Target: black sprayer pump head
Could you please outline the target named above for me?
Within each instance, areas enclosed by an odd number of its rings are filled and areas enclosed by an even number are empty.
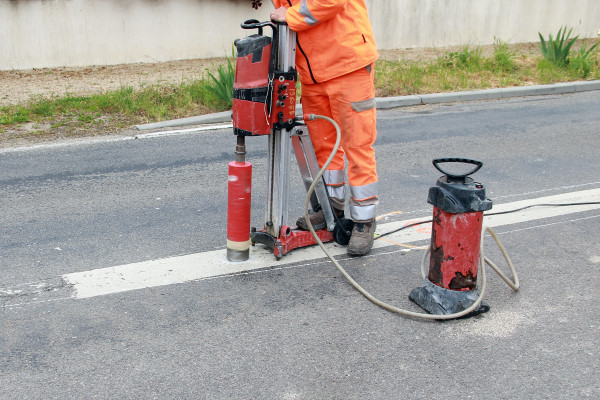
[[[430,188],[427,202],[446,212],[458,214],[459,213],[474,212],[490,210],[492,207],[492,201],[486,198],[485,188],[482,184],[473,180],[469,176],[477,171],[483,166],[482,162],[470,159],[456,158],[442,158],[433,160],[434,167],[444,175],[437,180],[436,186]],[[438,165],[442,163],[453,163],[474,164],[475,168],[465,173],[460,174],[447,172]]]

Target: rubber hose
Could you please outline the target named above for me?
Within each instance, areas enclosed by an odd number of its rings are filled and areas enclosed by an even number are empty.
[[[304,205],[304,216],[310,231],[317,243],[325,254],[342,274],[351,284],[351,285],[373,303],[387,310],[404,316],[425,319],[444,320],[460,318],[476,310],[481,304],[487,286],[485,264],[488,263],[514,291],[519,290],[519,281],[514,267],[505,249],[492,229],[488,227],[482,230],[481,234],[480,253],[479,260],[481,287],[479,295],[475,302],[471,306],[464,310],[453,314],[430,314],[414,312],[396,307],[380,300],[374,297],[354,280],[331,254],[327,250],[315,231],[311,223],[308,211],[310,203],[310,199],[318,183],[338,150],[341,139],[341,132],[338,124],[329,117],[313,114],[303,116],[309,120],[321,119],[330,122],[335,128],[337,137],[333,150],[313,181],[307,192]],[[514,282],[512,282],[499,270],[497,266],[484,256],[484,235],[487,230],[490,233],[500,248],[510,268],[512,274],[514,278]],[[426,257],[429,253],[429,249],[424,256],[421,267],[422,273],[424,275],[424,266]]]

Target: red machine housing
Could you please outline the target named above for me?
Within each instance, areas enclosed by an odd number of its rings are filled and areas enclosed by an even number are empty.
[[[275,70],[272,38],[259,33],[235,41],[237,52],[233,99],[233,120],[234,134],[244,136],[269,135],[273,129],[285,129],[290,130],[295,125],[296,86],[297,74],[295,70],[289,71],[279,71]]]
[[[272,123],[270,119],[271,111],[271,98],[269,80],[272,67],[272,39],[267,36],[256,34],[235,41],[237,52],[232,111],[234,134],[243,136],[266,135],[271,133]]]

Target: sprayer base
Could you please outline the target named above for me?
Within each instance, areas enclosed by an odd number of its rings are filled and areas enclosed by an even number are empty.
[[[476,301],[479,296],[479,289],[467,291],[459,291],[442,288],[432,283],[429,279],[425,278],[423,285],[413,290],[408,298],[429,313],[433,315],[446,315],[460,312],[468,308]],[[477,309],[464,317],[471,317],[489,311],[490,307],[483,301]]]

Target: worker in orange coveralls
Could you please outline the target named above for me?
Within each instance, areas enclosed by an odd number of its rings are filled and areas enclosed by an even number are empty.
[[[304,113],[323,115],[334,119],[341,127],[341,147],[325,173],[324,177],[335,212],[338,216],[343,216],[345,201],[345,183],[344,154],[348,160],[348,176],[351,195],[349,202],[351,219],[355,222],[348,248],[348,253],[357,256],[365,255],[372,249],[375,230],[376,206],[378,202],[378,182],[373,145],[376,139],[376,119],[374,81],[374,66],[378,53],[364,0],[272,0],[275,7],[270,16],[273,21],[286,22],[292,31],[297,32],[296,67],[299,73],[302,86],[302,104]],[[333,149],[336,139],[335,128],[328,122],[320,119],[306,122],[319,164],[323,165]],[[325,221],[322,211],[316,210],[310,216],[310,220],[315,229],[325,228]],[[305,220],[302,216],[296,223],[301,229],[309,229]]]

